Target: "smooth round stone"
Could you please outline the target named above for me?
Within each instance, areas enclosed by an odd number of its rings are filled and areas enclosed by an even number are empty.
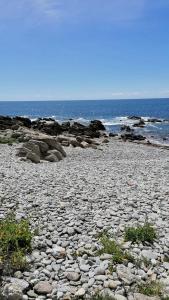
[[[75,294],[75,296],[80,297],[84,296],[86,292],[84,288],[80,288]]]
[[[38,294],[46,295],[51,293],[53,288],[52,288],[51,284],[47,281],[41,281],[34,286],[34,291]]]

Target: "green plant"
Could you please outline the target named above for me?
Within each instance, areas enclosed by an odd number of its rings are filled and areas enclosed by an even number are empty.
[[[154,282],[149,282],[142,284],[139,285],[138,289],[141,294],[144,294],[148,296],[161,296],[163,287],[162,286],[158,281],[152,281]]]
[[[12,145],[13,143],[17,143],[17,140],[15,138],[1,137],[0,138],[0,144],[8,144]]]
[[[9,264],[12,268],[13,269],[17,270],[22,269],[26,266],[26,263],[25,254],[31,250],[31,242],[33,234],[32,234],[30,229],[28,220],[21,220],[20,222],[16,222],[16,221],[12,215],[8,216],[4,220],[0,221],[0,259],[3,264]]]
[[[100,237],[100,242],[102,245],[102,247],[98,252],[99,255],[106,253],[107,254],[111,254],[113,259],[113,262],[116,263],[121,263],[123,260],[123,253],[120,247],[115,241],[110,239],[108,236],[104,235],[102,235],[101,239]]]
[[[157,237],[157,235],[155,230],[150,224],[146,222],[143,226],[131,227],[126,228],[125,231],[125,241],[140,242],[144,243],[147,242],[152,244]]]

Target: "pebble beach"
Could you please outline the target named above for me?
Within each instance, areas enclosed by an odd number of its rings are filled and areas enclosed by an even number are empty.
[[[17,146],[1,145],[0,158],[0,219],[13,210],[17,219],[28,218],[32,229],[37,231],[33,239],[32,253],[26,256],[31,267],[26,271],[22,272],[18,271],[11,277],[3,277],[3,284],[14,282],[21,285],[24,300],[35,299],[71,299],[75,297],[88,297],[97,292],[105,293],[118,300],[149,299],[143,295],[138,298],[137,286],[139,282],[146,281],[150,279],[160,281],[165,287],[165,294],[169,293],[169,263],[164,260],[169,254],[169,158],[167,149],[154,148],[150,146],[110,139],[109,144],[102,144],[96,149],[66,148],[67,157],[60,162],[35,164],[19,160],[15,155]],[[98,235],[103,231],[109,232],[120,245],[137,259],[146,258],[150,263],[148,267],[144,263],[138,267],[133,263],[129,262],[122,264],[116,264],[111,271],[112,260],[110,255],[103,254],[99,256],[97,250],[101,247]],[[157,237],[153,245],[145,244],[134,244],[124,241],[124,231],[126,227],[131,226],[143,225],[146,221],[150,222],[157,231]],[[151,299],[161,299],[156,296]]]

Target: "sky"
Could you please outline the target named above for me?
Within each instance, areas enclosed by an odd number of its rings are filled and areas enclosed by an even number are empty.
[[[0,0],[0,100],[48,100],[107,99],[169,97],[169,0]]]

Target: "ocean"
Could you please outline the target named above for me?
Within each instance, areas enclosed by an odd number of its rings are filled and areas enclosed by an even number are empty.
[[[28,118],[34,119],[41,117],[50,117],[55,119],[60,122],[67,120],[72,119],[85,124],[94,119],[98,119],[102,121],[109,132],[119,132],[120,126],[124,124],[129,125],[133,125],[133,120],[129,120],[127,116],[140,116],[145,118],[157,118],[168,121],[160,123],[147,124],[144,128],[135,130],[151,138],[162,141],[165,137],[165,143],[169,143],[169,99],[145,99],[135,100],[87,100],[65,101],[0,101],[0,115],[17,116],[15,115],[30,117]]]

